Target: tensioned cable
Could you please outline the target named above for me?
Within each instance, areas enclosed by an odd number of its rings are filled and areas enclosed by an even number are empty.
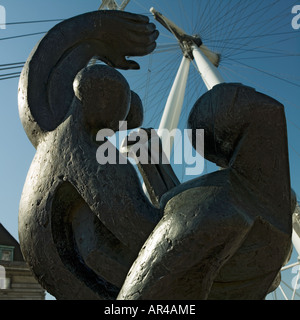
[[[238,76],[238,77],[247,81],[253,85],[253,84],[257,86],[261,89],[265,91],[269,91],[270,92],[271,90],[261,85],[259,85],[240,73],[237,72],[223,65],[223,68],[228,71]],[[272,92],[277,98],[283,101],[284,101],[290,105],[296,108],[296,109],[300,109],[300,106],[298,105],[297,105],[286,98],[281,96],[278,92]]]
[[[6,40],[10,40],[13,39],[26,37],[31,36],[45,34],[48,32],[46,31],[42,31],[44,32],[40,32],[32,33],[24,34],[20,35],[7,37],[3,38],[0,38],[0,41]]]
[[[282,280],[282,283],[290,289],[291,291],[294,290],[291,286],[289,286],[286,282]],[[300,296],[296,291],[296,294],[299,298]]]
[[[6,71],[14,69],[19,69],[23,68],[25,62],[15,62],[17,63],[12,63],[0,64],[0,71]],[[20,70],[19,72],[15,72],[7,73],[0,74],[0,80],[5,80],[17,78],[20,76],[21,72]]]
[[[17,25],[32,24],[36,24],[54,22],[60,22],[66,20],[61,18],[59,19],[54,19],[36,20],[25,21],[11,22],[6,22],[5,24],[6,26],[13,25]],[[7,40],[19,38],[37,35],[44,34],[48,31],[42,31],[44,32],[40,32],[24,34],[8,37],[2,38],[0,38],[0,40]],[[0,25],[4,25],[3,23]]]
[[[20,72],[15,72],[13,73],[1,74],[0,77],[3,77],[16,75],[20,75]]]
[[[237,63],[241,65],[250,69],[252,69],[265,74],[269,76],[273,77],[280,80],[295,86],[300,87],[300,84],[298,83],[293,82],[288,80],[284,78],[282,78],[273,73],[268,72],[268,71],[257,68],[253,66],[250,66],[244,63],[238,61]]]
[[[24,65],[20,65],[18,66],[14,66],[10,67],[0,68],[0,71],[8,70],[22,68],[23,66]]]
[[[5,80],[17,78],[19,78],[20,74],[19,72],[18,74],[5,77],[1,77],[0,75],[0,81]]]
[[[240,33],[239,36],[236,36],[232,39],[228,38],[228,36],[224,39],[224,44],[226,44],[226,42],[225,40],[234,40],[238,38],[243,38],[246,40],[250,38],[251,37],[257,38],[265,36],[264,34],[257,35],[254,29],[252,32],[256,34],[255,36],[254,36],[247,34],[247,36],[243,37],[242,37]],[[248,31],[249,33],[249,27],[247,24],[246,26],[238,27],[237,28],[239,32],[242,28],[244,28],[245,32]],[[272,34],[269,32],[268,36],[270,35],[274,35],[274,31],[273,26],[272,24]],[[284,14],[286,15],[280,14],[276,16],[279,17],[286,16],[288,13]],[[266,23],[264,20],[264,33],[266,33],[265,26],[266,28]],[[241,48],[246,45],[244,44],[246,43],[240,44]],[[277,25],[277,29],[279,29],[281,26],[282,25]],[[218,41],[220,40],[214,40],[210,39],[211,41],[209,42]],[[258,24],[259,23],[255,23],[256,28]],[[253,24],[249,26],[252,27],[253,27],[254,24]],[[280,43],[280,40],[278,40],[278,43]],[[269,6],[265,7],[267,9],[268,7]],[[271,19],[274,20],[274,17]],[[280,34],[283,34],[282,31]],[[233,22],[235,22],[234,19]],[[277,33],[278,36],[279,33]],[[261,21],[260,24],[262,23]],[[289,12],[289,10],[287,11]],[[247,45],[249,45],[248,43]],[[236,48],[235,49],[236,51]]]
[[[256,29],[252,30],[251,33],[254,34],[255,34],[255,38],[259,39],[265,36],[265,35],[269,36],[274,35],[272,36],[279,35],[279,32],[275,32],[278,30],[281,30],[286,24],[285,20],[283,18],[281,24],[278,24],[277,24],[275,30],[273,24],[269,27],[272,28],[269,33],[266,31],[267,27],[267,26],[270,22],[270,20],[274,20],[274,16],[272,19],[268,20],[268,23],[265,23],[264,26],[264,33],[261,32],[261,27],[256,24],[255,23]],[[245,46],[245,45],[249,45],[249,44],[252,40],[252,35],[247,34],[248,37],[245,37],[245,40],[250,40],[246,42],[245,41],[242,45],[241,43],[241,48]],[[279,18],[285,17],[289,14],[285,13],[284,16],[282,13],[277,15],[278,19]],[[277,43],[278,43],[282,42],[278,39]],[[280,36],[281,35],[284,33],[282,32],[280,32]],[[282,26],[282,23],[285,24],[283,25]],[[235,37],[238,38],[238,36]],[[231,53],[230,51],[229,54]]]
[[[8,25],[13,25],[30,24],[40,23],[55,22],[59,22],[64,20],[66,19],[48,19],[46,20],[37,20],[29,21],[13,22],[7,22],[5,23],[6,27]],[[0,25],[4,25],[5,24],[0,24]]]
[[[1,64],[0,63],[0,67],[4,67],[14,65],[22,65],[20,64],[24,65],[26,63],[24,62],[15,62],[15,63]]]
[[[261,13],[267,10],[274,5],[274,3],[278,2],[280,0],[276,0],[276,1],[262,8],[257,8],[264,2],[258,2],[258,7],[255,8],[255,11],[252,11],[248,10],[253,3],[251,0],[245,9],[244,7],[244,10],[239,10],[239,15],[235,15],[240,19],[236,20],[231,18],[233,17],[227,15],[231,12],[232,8],[228,9],[223,17],[219,17],[218,19],[222,19],[223,21],[222,29],[223,28],[224,30],[224,26],[225,24],[228,29],[228,27],[233,26],[235,27],[241,23],[245,21],[259,12]],[[214,28],[212,33],[216,34],[221,30]],[[248,31],[249,31],[249,27],[246,23],[243,27]],[[242,29],[240,27],[239,29],[234,31],[238,32]],[[243,16],[243,12],[248,14]],[[227,21],[231,22],[230,23],[226,25]],[[226,19],[223,19],[226,16],[227,16]]]
[[[299,157],[300,157],[300,153],[295,149],[293,145],[289,142],[288,144],[290,149]],[[277,94],[276,94],[278,98],[279,98],[283,101],[286,101],[288,104],[296,106],[297,105],[295,105],[286,99],[282,97]],[[238,74],[239,77],[247,80],[248,82],[253,83],[251,80],[245,77]],[[232,73],[237,74],[236,72],[228,68],[223,66],[223,68]],[[268,90],[267,89],[260,85],[257,85],[257,82],[255,85],[264,90]],[[290,124],[294,125],[293,124],[287,117],[287,121],[292,123]],[[297,108],[299,108],[298,105]]]
[[[271,51],[264,50],[260,50],[249,49],[246,51],[248,52],[251,50],[251,52],[255,52],[257,53],[258,51],[262,53],[267,53],[271,54],[271,52]],[[249,41],[249,38],[241,35],[239,37],[240,39],[244,39]],[[253,35],[250,37],[253,37],[253,40],[258,39],[259,39],[259,36],[255,35],[254,37]],[[291,55],[290,53],[284,55],[281,50],[280,55],[283,56]],[[279,33],[278,31],[278,35],[283,35],[286,33],[281,32]],[[258,12],[257,8],[260,6],[256,5],[255,10]],[[271,36],[270,32],[269,34],[264,35],[267,37]],[[269,6],[264,6],[265,10],[267,10]],[[273,2],[273,4],[276,3],[278,3],[278,1]],[[223,42],[226,46],[226,41],[224,41]],[[235,9],[239,8],[236,5]],[[233,49],[233,47],[229,48],[227,49]],[[281,79],[280,77],[276,76],[274,77],[279,77],[277,78]],[[155,74],[154,73],[153,71],[151,75]],[[165,50],[161,50],[162,53]],[[208,8],[208,5],[205,7]],[[272,53],[273,54],[274,54],[274,50]],[[234,48],[235,50],[238,48]],[[213,7],[212,5],[210,8]],[[242,58],[246,59],[245,57]],[[187,15],[185,14],[184,14],[185,16]],[[242,46],[241,43],[240,46]],[[251,57],[252,59],[254,58],[252,57]],[[226,15],[226,10],[225,13]],[[247,17],[246,15],[245,18]],[[240,20],[242,21],[241,18]],[[278,16],[280,16],[279,14]],[[221,38],[220,40],[222,40]],[[291,54],[293,55],[295,54]],[[268,75],[270,75],[269,73]],[[229,17],[230,19],[230,16]]]

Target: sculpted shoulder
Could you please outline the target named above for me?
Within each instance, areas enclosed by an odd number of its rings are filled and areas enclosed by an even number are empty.
[[[240,205],[243,201],[237,193],[236,190],[241,188],[230,170],[222,170],[193,180],[172,189],[162,198],[161,205],[164,211],[164,215],[165,219],[178,220],[183,227],[184,233],[191,231],[185,226],[189,225],[196,233],[198,228],[202,229],[204,225],[212,231],[217,229],[218,227],[230,229],[239,229],[245,231],[253,226],[254,220],[250,210],[249,212]],[[245,198],[244,202],[248,202]]]

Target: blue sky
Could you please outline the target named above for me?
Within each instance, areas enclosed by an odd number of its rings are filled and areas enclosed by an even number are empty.
[[[206,45],[222,54],[220,70],[227,82],[242,82],[281,101],[286,107],[290,152],[291,183],[293,188],[300,197],[300,73],[300,31],[293,30],[291,23],[293,16],[290,12],[297,1],[288,0],[240,1],[224,0],[220,1],[178,0],[133,0],[127,8],[128,11],[147,14],[150,18],[149,9],[153,6],[167,15],[190,33],[199,33]],[[18,78],[0,81],[0,134],[1,140],[0,191],[0,221],[17,240],[18,238],[18,205],[26,175],[35,152],[26,135],[19,120],[17,102]],[[10,39],[6,38],[48,31],[56,22],[26,24],[9,24],[15,22],[32,21],[50,19],[64,19],[89,11],[97,10],[101,2],[97,0],[54,0],[50,1],[32,0],[0,0],[0,4],[6,8],[6,29],[0,29],[0,65],[25,61],[42,34]],[[173,45],[177,44],[169,33],[158,26],[161,32],[157,53],[148,57],[135,59],[141,64],[141,71],[129,71],[124,73],[133,88],[143,98],[146,111],[145,121],[154,127],[158,127],[160,114],[181,59],[181,51]],[[184,128],[188,112],[198,97],[205,92],[202,80],[192,67],[180,127]],[[207,163],[204,174],[216,168],[212,165]],[[1,74],[20,71],[20,69],[2,70]],[[176,168],[179,178],[190,179],[182,177],[181,168]]]

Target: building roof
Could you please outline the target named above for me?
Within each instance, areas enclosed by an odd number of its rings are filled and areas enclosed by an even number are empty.
[[[14,251],[13,260],[16,261],[24,261],[23,255],[22,255],[19,243],[18,242],[5,228],[0,222],[0,245],[14,247]]]

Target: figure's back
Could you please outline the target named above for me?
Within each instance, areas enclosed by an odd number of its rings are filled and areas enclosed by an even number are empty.
[[[208,298],[221,300],[228,299],[263,299],[269,291],[274,289],[271,285],[276,285],[278,280],[280,269],[290,256],[291,248],[290,227],[285,222],[290,219],[291,212],[282,210],[280,219],[275,220],[273,216],[273,208],[266,203],[264,204],[248,189],[246,184],[241,183],[241,178],[239,174],[230,169],[227,169],[207,175],[181,186],[187,188],[187,194],[190,190],[195,196],[195,191],[200,185],[203,189],[199,193],[199,197],[206,196],[205,200],[206,204],[212,207],[207,207],[208,211],[206,218],[215,221],[215,236],[219,230],[223,227],[217,222],[226,216],[232,220],[232,226],[241,232],[241,241],[237,250],[212,277],[214,280]],[[228,234],[228,239],[230,239],[230,230],[224,226],[223,232]],[[209,197],[215,198],[211,202]],[[240,219],[235,218],[240,215]]]
[[[278,285],[282,263],[288,258],[291,248],[289,235],[275,228],[268,222],[258,217],[251,230],[242,246],[228,262],[223,267],[218,274],[215,279],[208,298],[214,300],[259,300],[264,299],[267,294],[275,289]]]

